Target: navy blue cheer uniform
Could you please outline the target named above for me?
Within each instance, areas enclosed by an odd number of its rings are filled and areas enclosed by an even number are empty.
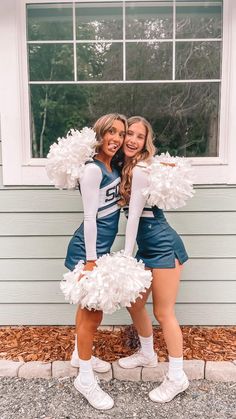
[[[88,228],[92,227],[92,222],[96,222],[90,232],[90,237],[87,238],[87,244],[85,247],[84,221],[75,232],[69,244],[65,261],[65,265],[68,269],[73,270],[76,264],[81,260],[83,261],[96,259],[104,254],[109,253],[115,238],[118,231],[118,225],[120,213],[120,208],[117,203],[120,197],[119,193],[120,175],[118,170],[113,167],[112,172],[108,171],[104,163],[95,159],[94,161],[87,163],[85,170],[94,172],[95,177],[92,181],[99,181],[98,188],[98,196],[97,197],[98,201],[96,210],[94,214],[94,219],[88,220]],[[90,194],[91,185],[86,188],[86,185],[83,185],[84,189],[84,195],[88,193],[91,204],[93,204],[93,195]],[[85,205],[82,187],[83,178],[82,178],[80,187],[82,192],[83,204]],[[88,247],[93,247],[93,240],[94,242],[94,249],[89,250]],[[94,166],[87,168],[87,166]]]
[[[132,253],[136,237],[138,248],[135,258],[143,261],[146,267],[153,268],[175,268],[175,259],[177,259],[181,265],[189,259],[182,240],[175,230],[169,225],[162,210],[156,207],[152,207],[147,205],[141,190],[147,186],[147,175],[141,166],[136,166],[133,171],[133,175],[130,202],[129,207],[124,208],[125,214],[128,218],[126,233],[125,253],[129,255]]]

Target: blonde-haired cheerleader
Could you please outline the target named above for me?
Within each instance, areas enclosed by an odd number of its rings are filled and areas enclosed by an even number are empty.
[[[183,350],[182,333],[175,315],[174,308],[183,264],[188,258],[183,242],[177,233],[168,224],[162,210],[156,206],[147,205],[147,199],[144,195],[143,191],[148,188],[148,169],[153,160],[155,149],[153,143],[153,131],[148,121],[141,117],[130,117],[128,121],[128,128],[123,147],[125,162],[122,173],[122,179],[120,190],[122,198],[120,202],[128,216],[126,231],[125,252],[127,256],[131,255],[137,238],[138,250],[136,258],[143,261],[147,269],[151,269],[153,277],[152,290],[154,314],[162,328],[169,355],[169,371],[162,384],[148,394],[151,400],[157,402],[167,402],[171,400],[179,393],[187,389],[189,382],[183,370]],[[153,348],[153,335],[151,321],[145,308],[145,304],[150,293],[150,289],[142,298],[138,300],[128,309],[139,335],[141,347],[140,351],[128,357],[119,360],[120,366],[124,368],[133,368],[138,366],[153,367],[157,366],[157,356]]]
[[[109,252],[117,233],[120,210],[118,205],[120,177],[119,171],[112,164],[112,159],[122,146],[127,126],[126,118],[122,115],[116,114],[107,114],[98,119],[94,126],[98,143],[97,153],[93,159],[86,164],[83,175],[80,181],[80,190],[82,198],[84,211],[84,221],[76,231],[69,244],[65,264],[67,268],[73,271],[77,263],[81,260],[85,261],[84,270],[93,270],[97,258]],[[101,389],[93,371],[105,372],[110,368],[110,364],[92,356],[92,350],[94,334],[102,321],[103,311],[91,310],[78,308],[76,321],[77,345],[72,357],[72,365],[79,368],[79,374],[74,383],[76,388],[88,401],[94,408],[106,410],[112,408],[114,403],[111,397]]]

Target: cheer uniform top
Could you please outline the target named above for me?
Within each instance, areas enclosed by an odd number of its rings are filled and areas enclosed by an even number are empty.
[[[119,193],[120,175],[117,169],[113,168],[111,172],[108,171],[104,163],[96,159],[91,162],[87,162],[83,176],[80,182],[80,189],[82,197],[84,213],[84,221],[75,232],[69,244],[65,261],[65,265],[68,269],[73,270],[76,264],[81,260],[95,260],[99,257],[109,252],[117,233],[120,211],[117,201],[120,199]]]
[[[128,218],[126,229],[125,250],[125,254],[132,255],[136,239],[137,239],[138,249],[137,253],[135,257],[144,262],[146,267],[153,268],[175,268],[175,258],[182,264],[189,259],[183,243],[180,237],[176,232],[168,223],[162,210],[156,207],[151,207],[146,204],[146,200],[141,191],[148,186],[148,176],[145,163],[142,162],[133,168],[133,172],[130,201],[129,206],[124,208],[125,214]]]

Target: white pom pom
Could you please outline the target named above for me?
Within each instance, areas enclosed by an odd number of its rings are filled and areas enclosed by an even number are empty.
[[[75,130],[70,130],[65,138],[60,138],[50,146],[50,150],[47,156],[48,160],[46,166],[46,170],[51,182],[56,187],[60,189],[64,188],[68,189],[72,189],[76,187],[78,183],[78,179],[82,176],[86,161],[91,160],[95,153],[96,139],[96,133],[90,128],[85,127],[81,131]]]
[[[83,266],[80,262],[76,267],[74,271],[64,275],[65,281],[61,281],[61,289],[65,296],[66,300],[73,304],[78,303],[83,308],[99,310],[110,314],[122,307],[127,307],[139,297],[141,292],[145,292],[151,285],[151,272],[145,269],[144,265],[140,260],[139,262],[132,257],[125,257],[122,251],[109,255],[104,255],[96,261],[96,267],[91,271],[82,271]],[[84,273],[83,278],[78,281],[81,272]]]
[[[188,198],[192,197],[194,193],[193,186],[193,171],[189,160],[183,157],[171,157],[168,152],[167,154],[162,153],[162,154],[154,157],[152,163],[147,168],[149,180],[149,186],[142,191],[147,200],[147,204],[166,210],[179,208],[185,205]]]
[[[78,283],[80,275],[85,273],[87,272],[83,271],[84,266],[84,262],[83,261],[79,261],[79,262],[76,266],[73,272],[69,272],[63,275],[64,279],[65,280],[60,282],[60,288],[64,295],[65,296],[65,300],[71,302],[69,303],[76,304],[78,301],[78,295],[77,297],[78,289]]]

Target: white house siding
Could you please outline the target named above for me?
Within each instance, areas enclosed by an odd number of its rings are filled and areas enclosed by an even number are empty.
[[[3,183],[2,176],[2,156],[1,147],[2,149],[1,138],[0,140],[0,187]]]
[[[81,221],[83,216],[79,192],[60,191],[47,187],[13,187],[9,188],[1,186],[0,193],[0,325],[42,325],[49,324],[60,325],[73,324],[75,307],[65,303],[59,289],[59,281],[65,269],[63,263],[68,242],[73,232]],[[176,308],[180,324],[199,325],[228,325],[235,324],[236,312],[235,296],[236,292],[236,186],[206,186],[196,188],[195,196],[184,209],[167,213],[167,217],[171,224],[180,233],[189,253],[190,259],[185,266]],[[104,318],[104,324],[128,324],[131,320],[124,309]],[[125,221],[122,215],[119,234],[114,245],[115,250],[122,248]],[[152,312],[152,306],[150,301],[147,308]]]

